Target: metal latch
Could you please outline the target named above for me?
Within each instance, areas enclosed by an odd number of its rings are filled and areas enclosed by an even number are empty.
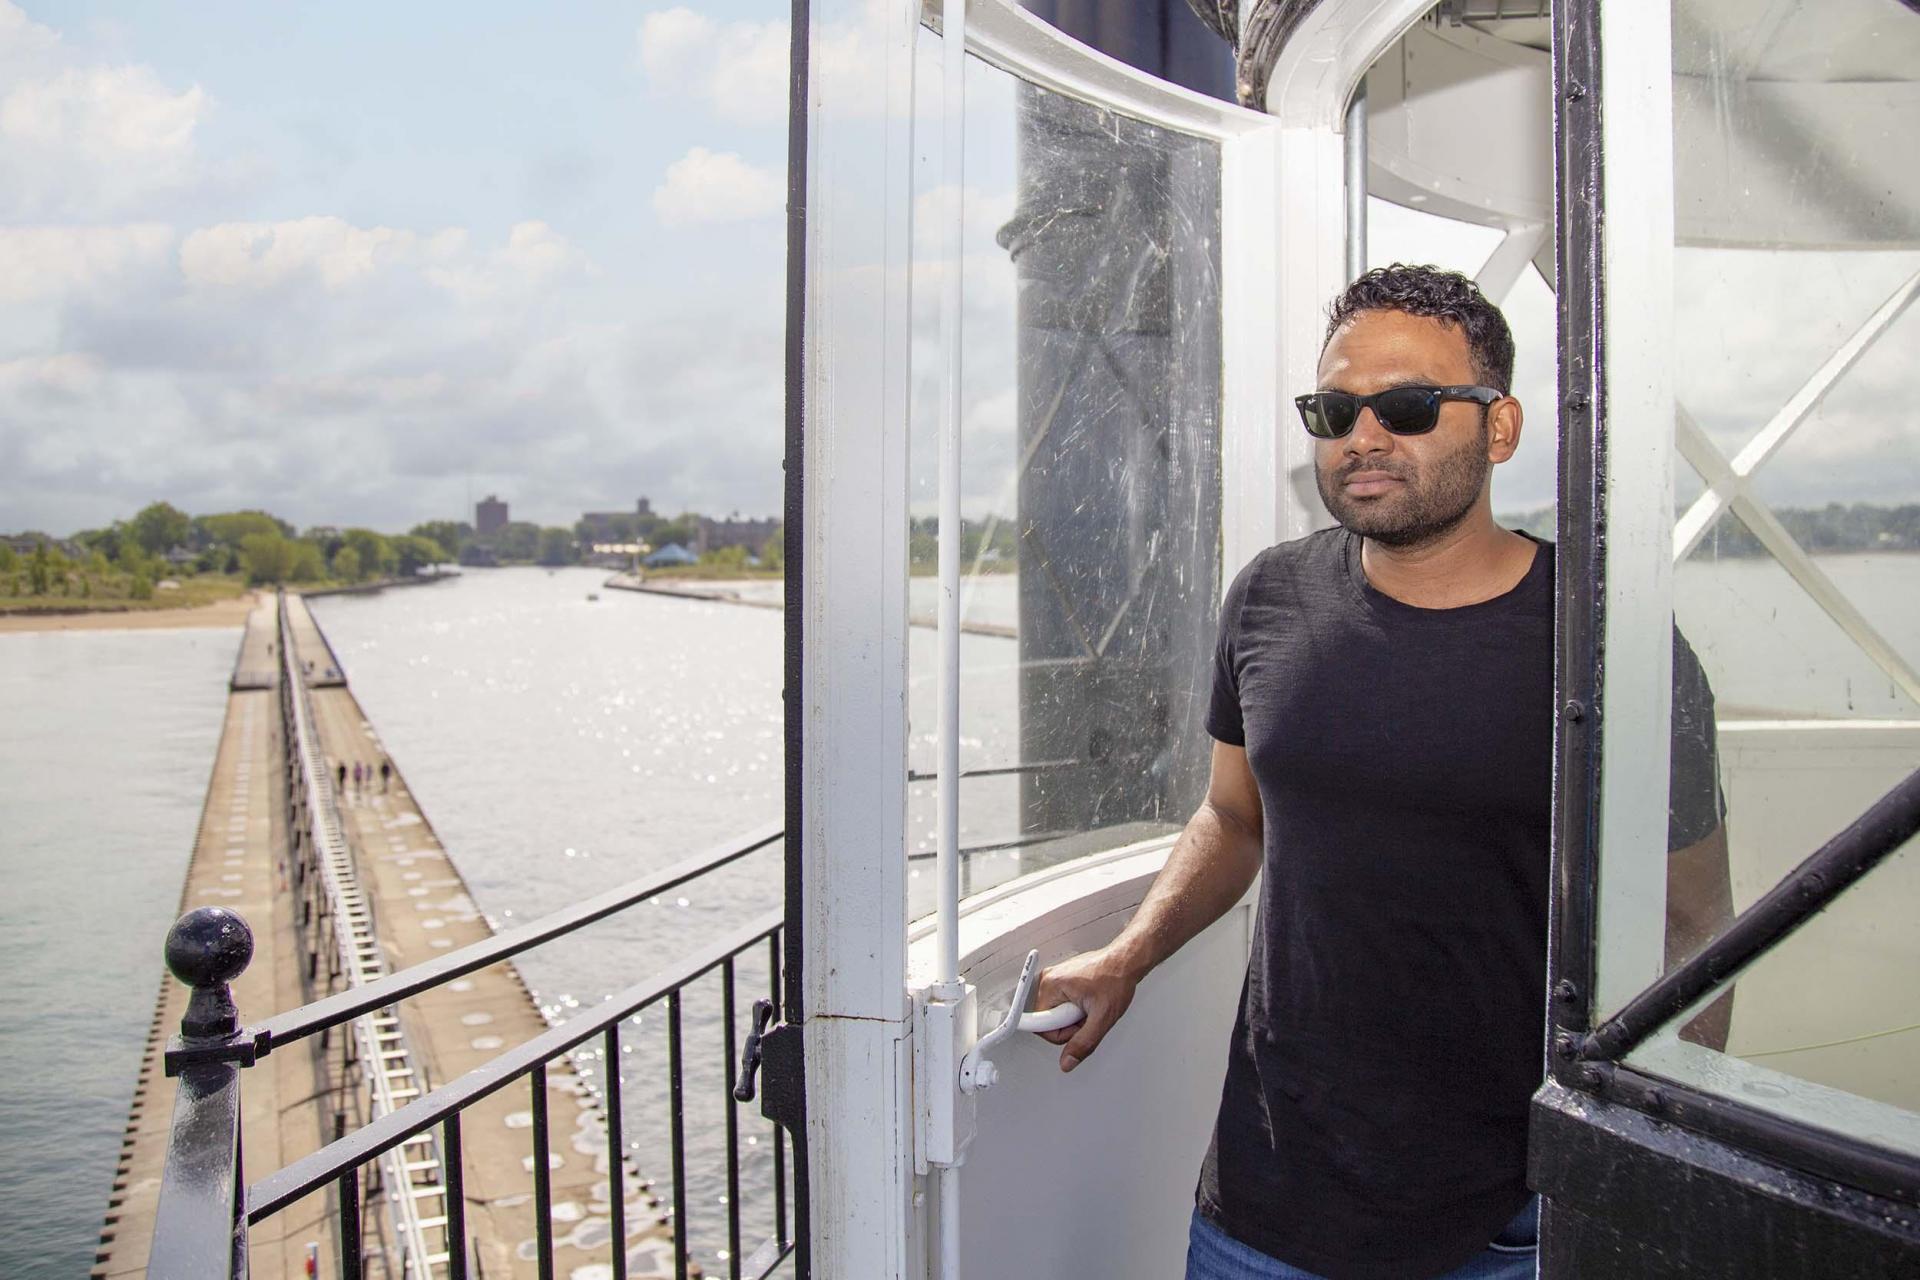
[[[758,1091],[763,1116],[791,1131],[797,1140],[803,1140],[804,1114],[802,1033],[796,1024],[773,1022],[776,1011],[772,1001],[762,998],[753,1003],[752,1019],[733,1096],[737,1102],[752,1102]],[[756,1076],[764,1067],[764,1078],[756,1088]]]

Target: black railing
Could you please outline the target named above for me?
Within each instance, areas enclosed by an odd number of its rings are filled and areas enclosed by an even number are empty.
[[[736,1069],[737,959],[764,946],[768,965],[767,1006],[779,1009],[782,921],[777,911],[751,921],[689,958],[565,1021],[250,1185],[241,1196],[240,1091],[244,1069],[270,1050],[580,928],[620,908],[592,909],[618,895],[630,906],[691,878],[687,864],[383,981],[381,992],[345,992],[252,1027],[241,1026],[227,985],[243,971],[253,946],[245,921],[225,908],[201,908],[182,918],[169,936],[168,964],[194,991],[181,1031],[166,1053],[167,1073],[180,1079],[148,1273],[156,1278],[246,1274],[247,1229],[319,1190],[335,1189],[338,1275],[364,1276],[362,1247],[365,1170],[413,1138],[437,1138],[445,1192],[445,1255],[386,1267],[394,1275],[468,1276],[462,1114],[475,1103],[524,1080],[529,1092],[537,1260],[542,1276],[553,1274],[552,1185],[548,1170],[547,1067],[579,1048],[596,1044],[603,1054],[612,1275],[627,1275],[628,1221],[622,1174],[628,1155],[622,1100],[623,1023],[656,1006],[666,1006],[670,1089],[671,1233],[676,1278],[701,1273],[689,1254],[684,1007],[686,988],[709,973],[720,975],[724,1027],[726,1228],[729,1277],[767,1276],[791,1251],[785,1131],[773,1125],[773,1205],[767,1241],[749,1258],[742,1255],[741,1128],[734,1108],[746,1093]],[[770,842],[763,834],[722,850],[708,866],[724,865]]]

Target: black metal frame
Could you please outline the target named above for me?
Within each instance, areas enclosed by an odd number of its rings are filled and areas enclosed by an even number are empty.
[[[808,216],[808,112],[810,65],[810,0],[791,0],[786,225],[784,535],[784,828],[793,834],[784,852],[785,980],[774,992],[773,1016],[780,1022],[755,1046],[767,1063],[762,1113],[792,1134],[795,1221],[794,1272],[798,1280],[811,1278],[809,1165],[805,1103],[805,1063],[801,1040],[806,1011],[804,992],[804,692],[806,528],[806,319]]]
[[[1618,1063],[1624,1053],[1803,923],[1890,853],[1920,824],[1920,774],[1911,777],[1706,946],[1597,1029],[1594,1023],[1601,741],[1604,727],[1604,570],[1607,422],[1604,334],[1601,43],[1600,0],[1561,0],[1553,6],[1556,181],[1556,253],[1561,441],[1559,487],[1554,850],[1550,937],[1549,1079],[1534,1102],[1530,1182],[1544,1194],[1542,1275],[1613,1274],[1785,1275],[1895,1274],[1920,1260],[1920,1161]],[[1736,1223],[1762,1224],[1757,1235]]]

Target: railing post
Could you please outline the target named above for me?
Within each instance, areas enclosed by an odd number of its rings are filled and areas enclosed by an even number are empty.
[[[147,1271],[151,1280],[203,1280],[215,1276],[244,1277],[247,1273],[247,1244],[241,1140],[241,1070],[255,1061],[255,1040],[242,1029],[229,984],[245,970],[254,952],[252,931],[238,914],[221,907],[201,907],[180,918],[167,935],[165,955],[169,970],[193,990],[177,1036],[170,1041],[164,1060],[166,1076],[179,1079]]]

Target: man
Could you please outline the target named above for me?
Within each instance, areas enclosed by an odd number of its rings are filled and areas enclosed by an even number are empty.
[[[1110,946],[1056,965],[1041,977],[1036,1008],[1072,999],[1087,1013],[1081,1025],[1050,1034],[1069,1072],[1100,1045],[1146,973],[1236,904],[1263,870],[1256,930],[1213,1141],[1201,1173],[1189,1247],[1188,1280],[1491,1278],[1533,1276],[1536,1210],[1524,1182],[1528,1099],[1542,1076],[1553,720],[1553,548],[1494,523],[1490,471],[1516,452],[1523,408],[1510,394],[1514,345],[1503,317],[1467,278],[1433,268],[1397,266],[1370,271],[1335,300],[1315,392],[1298,402],[1315,447],[1319,492],[1340,526],[1264,551],[1236,577],[1223,603],[1208,727],[1214,740],[1209,790],[1134,918]],[[1675,634],[1676,728],[1670,832],[1670,957],[1692,950],[1729,914],[1709,695],[1696,661]]]

